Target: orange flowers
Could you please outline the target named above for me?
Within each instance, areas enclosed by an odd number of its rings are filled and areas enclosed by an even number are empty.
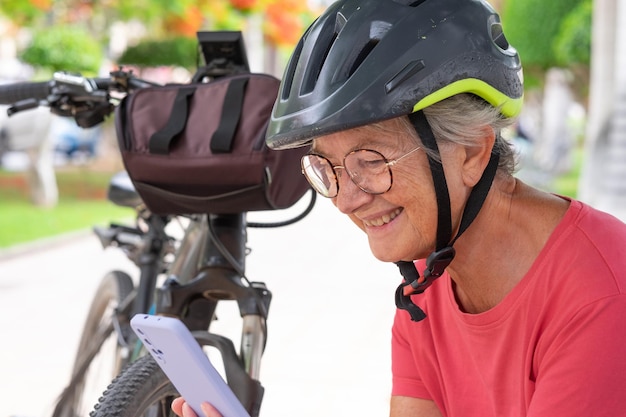
[[[165,19],[164,26],[168,32],[188,37],[195,37],[197,32],[201,27],[204,20],[202,12],[197,6],[191,5],[185,11],[183,15],[172,15]]]
[[[48,11],[51,7],[52,3],[52,0],[29,0],[32,5],[37,8],[44,11]]]
[[[231,5],[236,9],[242,12],[246,13],[254,11],[259,5],[260,1],[258,0],[230,0]]]
[[[313,11],[309,9],[305,0],[266,0],[264,27],[264,33],[266,40],[275,45],[280,46],[286,46],[290,47],[295,45],[306,28],[311,23],[314,18]]]

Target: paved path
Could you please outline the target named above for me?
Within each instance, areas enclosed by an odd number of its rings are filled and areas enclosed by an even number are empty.
[[[390,384],[389,331],[393,315],[393,291],[400,277],[394,265],[377,262],[369,252],[365,236],[326,200],[319,201],[312,214],[297,224],[279,229],[250,229],[248,241],[252,251],[248,259],[247,272],[251,279],[266,282],[274,296],[268,324],[269,338],[261,373],[266,392],[261,416],[275,417],[342,416],[387,416]],[[114,249],[102,251],[95,237],[87,234],[16,255],[0,257],[0,416],[48,417],[56,397],[67,381],[84,316],[99,280],[106,271],[115,268],[132,269],[130,263]],[[280,213],[250,214],[249,221],[273,219]],[[362,285],[356,295],[351,288],[358,281]],[[225,328],[229,323],[227,318],[218,322]]]

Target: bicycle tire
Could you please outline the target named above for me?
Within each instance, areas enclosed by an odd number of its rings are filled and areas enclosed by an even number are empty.
[[[58,417],[85,417],[93,408],[101,394],[113,378],[120,373],[129,360],[127,348],[121,345],[113,323],[116,318],[115,309],[134,291],[134,284],[129,275],[121,271],[111,271],[103,277],[97,289],[86,318],[77,350],[72,371],[73,381],[66,389],[58,403],[53,416]],[[97,346],[92,345],[101,340],[105,341]],[[93,358],[88,357],[96,352]],[[85,371],[81,369],[86,366]]]
[[[146,355],[139,358],[127,366],[119,376],[114,379],[105,391],[89,416],[94,417],[171,417],[175,415],[171,409],[171,404],[174,399],[179,396],[178,392],[151,356]]]

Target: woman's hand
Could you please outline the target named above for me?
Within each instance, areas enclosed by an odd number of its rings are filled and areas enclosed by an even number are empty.
[[[203,417],[201,416],[197,416],[195,412],[192,409],[185,401],[182,397],[177,397],[172,403],[171,407],[173,412],[180,417]],[[208,403],[204,402],[201,406],[203,412],[205,417],[222,417],[222,415],[212,406]]]

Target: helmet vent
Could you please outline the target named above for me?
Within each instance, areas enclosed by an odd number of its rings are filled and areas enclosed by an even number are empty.
[[[376,46],[379,42],[379,39],[372,39],[364,46],[356,57],[349,70],[347,75],[348,79],[359,67],[362,63]]]
[[[397,3],[410,7],[416,7],[425,2],[427,0],[393,0]]]
[[[292,83],[294,78],[294,74],[298,63],[300,59],[300,57],[303,47],[305,36],[299,42],[296,47],[290,60],[286,71],[283,79],[285,83],[282,87],[282,91],[281,100],[287,100],[289,96],[292,87]]]
[[[405,66],[402,70],[389,81],[385,85],[385,90],[388,95],[393,89],[394,89],[426,67],[423,60],[417,60],[411,62]]]
[[[493,41],[498,47],[504,51],[506,51],[510,46],[504,34],[501,23],[493,23],[491,26],[491,37]]]
[[[301,86],[300,95],[305,95],[313,91],[318,80],[320,74],[330,51],[341,30],[345,25],[347,20],[342,13],[337,13],[335,21],[331,23],[330,20],[325,23],[325,27],[321,28],[317,43],[326,46],[325,48],[317,48],[313,50],[309,58],[305,74]],[[330,26],[334,23],[334,31]]]
[[[321,53],[318,51],[318,54],[310,57],[309,64],[306,70],[306,74],[305,74],[300,92],[301,96],[307,94],[313,91],[329,52],[337,36],[336,32],[332,37],[325,50]]]
[[[343,82],[352,76],[366,60],[386,34],[391,28],[391,23],[380,21],[373,21],[366,32],[362,34],[361,39],[356,41],[354,46],[350,52],[350,56],[347,56],[341,70],[336,72],[332,82]]]

